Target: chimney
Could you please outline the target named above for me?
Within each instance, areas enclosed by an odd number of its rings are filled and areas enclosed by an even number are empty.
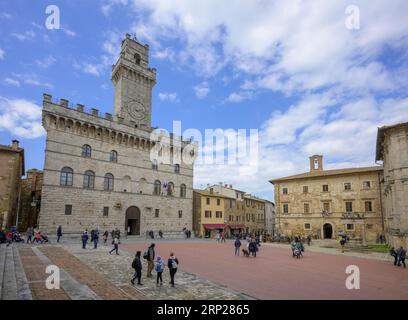
[[[18,150],[19,146],[19,141],[17,140],[12,140],[12,149],[14,150]]]
[[[310,170],[311,172],[316,171],[323,171],[323,156],[321,155],[315,155],[310,157],[309,156],[310,162]]]

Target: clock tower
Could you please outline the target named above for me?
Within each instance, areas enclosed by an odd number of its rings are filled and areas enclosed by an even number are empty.
[[[152,90],[156,82],[156,69],[150,69],[148,65],[149,53],[149,46],[140,44],[134,37],[134,40],[128,33],[122,43],[120,56],[116,64],[112,66],[112,81],[114,85],[114,114],[123,118],[128,124],[131,120],[136,127],[144,129],[151,129],[151,123]]]

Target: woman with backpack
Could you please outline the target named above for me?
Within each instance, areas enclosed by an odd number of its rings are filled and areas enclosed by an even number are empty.
[[[171,286],[174,287],[174,278],[177,271],[178,266],[179,262],[177,258],[175,256],[173,252],[172,252],[168,260],[168,266],[170,274],[171,281],[170,282]]]
[[[157,284],[155,285],[159,286],[159,278],[160,280],[160,285],[161,287],[163,283],[162,274],[164,270],[165,266],[164,262],[160,256],[158,256],[156,261],[155,264],[155,270],[157,274]]]
[[[141,256],[141,252],[139,251],[137,251],[134,259],[131,266],[135,271],[133,278],[131,280],[132,285],[136,284],[134,282],[137,277],[138,281],[137,285],[143,285],[141,282],[141,278],[142,272],[141,274],[142,269],[142,265],[140,257]]]

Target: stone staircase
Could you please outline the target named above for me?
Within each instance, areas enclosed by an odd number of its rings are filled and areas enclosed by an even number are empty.
[[[24,272],[23,268],[17,248],[14,244],[7,247],[4,243],[0,247],[0,300],[32,300],[32,296],[28,284],[26,276]]]

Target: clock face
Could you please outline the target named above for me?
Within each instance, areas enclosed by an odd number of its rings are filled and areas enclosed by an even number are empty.
[[[137,120],[141,120],[145,118],[146,116],[146,110],[142,103],[138,102],[140,101],[133,100],[129,102],[128,102],[126,106],[127,111],[130,116],[134,119]]]

